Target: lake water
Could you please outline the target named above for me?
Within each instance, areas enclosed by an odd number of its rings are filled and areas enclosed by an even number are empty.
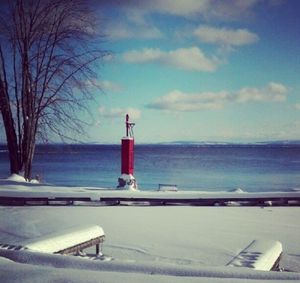
[[[300,145],[190,145],[135,145],[135,174],[140,190],[157,189],[159,183],[170,184],[176,184],[180,190],[203,190],[212,191],[242,189],[246,191],[286,191],[300,187]],[[116,187],[118,178],[120,174],[120,145],[44,145],[37,147],[33,169],[34,175],[39,174],[44,182],[60,185],[74,186]],[[7,152],[4,146],[0,146],[0,178],[7,177],[9,168]]]

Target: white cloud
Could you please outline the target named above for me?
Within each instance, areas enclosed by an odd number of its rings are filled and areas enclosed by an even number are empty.
[[[118,84],[110,81],[104,80],[103,81],[99,80],[90,80],[86,81],[87,86],[92,87],[94,87],[102,89],[104,91],[114,92],[118,92],[122,90],[122,87]]]
[[[109,81],[101,81],[100,83],[100,87],[102,87],[102,89],[106,91],[119,92],[123,89],[122,88],[119,84]]]
[[[140,14],[142,18],[145,14],[156,13],[175,15],[189,18],[192,17],[202,17],[205,19],[230,20],[230,21],[247,17],[252,15],[257,4],[266,0],[190,0],[141,0],[137,1],[129,0],[112,0],[104,2],[107,5],[111,5],[121,7],[128,14]]]
[[[241,89],[235,94],[237,102],[262,101],[278,102],[282,102],[286,100],[286,97],[288,93],[288,88],[280,83],[271,82],[265,87],[260,89],[258,88],[254,88],[246,87]]]
[[[275,140],[299,140],[300,136],[299,137],[300,127],[300,121],[295,121],[291,121],[287,124],[285,123],[280,124],[276,124],[276,127],[272,129],[272,127],[270,130],[270,126],[266,127],[264,133],[269,135],[269,138]]]
[[[207,18],[212,18],[222,20],[227,20],[231,21],[233,20],[242,19],[253,15],[254,14],[254,10],[257,4],[264,1],[265,0],[225,0],[227,1],[221,0],[210,0],[209,2],[210,4],[208,9],[205,13]]]
[[[111,24],[106,27],[105,32],[110,39],[114,39],[118,40],[121,39],[125,39],[132,38],[133,35],[131,30],[129,30],[129,28],[123,24]]]
[[[267,87],[267,90],[272,93],[275,93],[283,95],[287,93],[288,92],[288,88],[285,86],[279,83],[274,82],[270,82]]]
[[[157,27],[149,25],[140,25],[142,26],[134,25],[129,25],[125,23],[121,23],[117,24],[115,23],[111,23],[107,25],[106,29],[106,33],[109,38],[113,40],[131,39],[135,38],[136,39],[158,39],[163,37],[162,33]]]
[[[246,29],[238,29],[218,28],[210,26],[205,25],[201,25],[194,31],[194,35],[203,42],[207,43],[211,43],[221,45],[236,46],[240,46],[254,43],[258,40],[258,36],[251,32]]]
[[[190,0],[141,0],[137,1],[131,0],[111,0],[107,1],[100,1],[104,12],[103,16],[105,17],[106,8],[113,8],[116,14],[112,21],[106,21],[106,34],[111,40],[130,39],[159,39],[165,36],[160,29],[161,22],[152,16],[157,14],[170,15],[187,18],[190,22],[205,22],[209,23],[216,22],[230,22],[242,20],[249,18],[252,20],[256,13],[256,9],[261,3],[266,7],[266,11],[275,7],[274,3],[281,4],[285,0]],[[216,31],[218,30],[210,31],[201,29],[195,33],[200,33],[201,40],[213,41],[217,41],[227,45],[229,40],[230,46],[249,44],[259,40],[257,35],[245,29]],[[229,35],[228,40],[225,35]],[[178,32],[174,29],[174,33]],[[108,16],[107,19],[112,18]]]
[[[300,103],[297,103],[294,105],[297,110],[300,110]]]
[[[177,111],[185,112],[186,111],[198,111],[204,109],[219,109],[223,107],[224,103],[228,98],[229,93],[224,91],[215,93],[211,92],[197,93],[191,94],[182,92],[178,90],[174,90],[168,94],[147,105],[148,108],[156,109],[160,110]]]
[[[155,10],[159,12],[170,14],[184,16],[188,16],[203,12],[208,10],[211,1],[207,0],[201,0],[203,1],[195,0],[184,0],[186,1],[178,0],[165,0],[163,1],[157,0],[153,1],[148,1],[153,3],[152,4],[151,6],[153,10]]]
[[[129,51],[123,54],[123,58],[126,62],[131,63],[145,63],[153,61],[158,61],[166,54],[158,49],[146,48],[141,51],[135,50]]]
[[[127,114],[131,117],[130,118],[134,120],[140,118],[141,114],[141,112],[139,109],[133,108],[114,108],[108,109],[104,107],[100,107],[99,109],[99,113],[105,118],[112,118],[125,117],[126,113]]]
[[[288,88],[280,83],[270,82],[266,87],[260,88],[252,88],[246,87],[234,92],[225,91],[215,92],[189,93],[185,93],[178,90],[172,91],[166,95],[145,106],[149,108],[160,110],[175,111],[179,112],[198,111],[205,109],[221,109],[228,103],[236,103],[259,102],[284,102],[288,93]]]
[[[189,48],[182,48],[167,52],[163,51],[159,49],[147,48],[140,51],[136,50],[129,51],[123,54],[123,61],[130,63],[137,63],[141,64],[150,62],[162,64],[167,66],[171,66],[180,69],[192,71],[204,71],[211,72],[215,71],[220,63],[216,58],[209,58],[197,47],[191,47]]]

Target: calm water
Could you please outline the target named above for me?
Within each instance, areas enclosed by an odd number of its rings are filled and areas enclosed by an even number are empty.
[[[175,184],[182,190],[189,189],[199,189],[215,191],[220,190],[230,190],[238,188],[249,191],[270,191],[289,190],[295,188],[300,188],[300,145],[290,146],[266,145],[248,146],[216,145],[212,146],[196,145],[135,145],[135,176],[141,189],[158,189],[158,183]],[[45,182],[60,185],[115,187],[120,173],[120,146],[116,145],[48,145],[44,146],[38,146],[35,157],[33,169],[34,174],[39,174]],[[8,177],[8,158],[4,146],[0,147],[0,178]]]

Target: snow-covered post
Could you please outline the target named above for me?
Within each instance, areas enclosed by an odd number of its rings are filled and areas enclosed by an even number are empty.
[[[135,124],[129,122],[129,116],[127,113],[126,118],[126,136],[122,138],[121,142],[122,146],[121,151],[121,175],[118,180],[118,188],[122,189],[133,190],[137,190],[137,184],[136,180],[133,175],[134,173],[134,140],[133,133],[132,129]]]

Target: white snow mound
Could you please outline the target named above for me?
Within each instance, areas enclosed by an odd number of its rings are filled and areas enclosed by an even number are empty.
[[[8,181],[21,182],[26,182],[26,179],[22,176],[17,174],[13,174],[7,178]]]

